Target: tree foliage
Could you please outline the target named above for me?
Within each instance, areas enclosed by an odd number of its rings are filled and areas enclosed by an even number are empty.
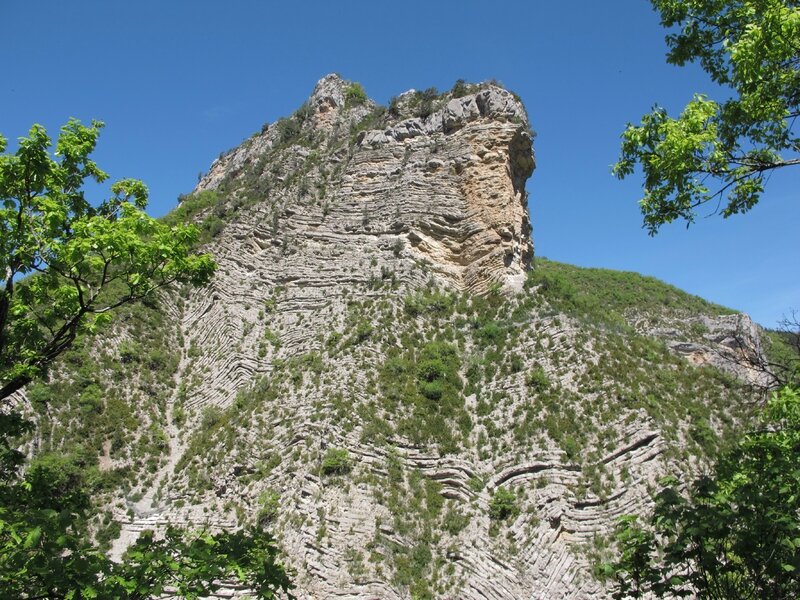
[[[517,516],[520,510],[517,504],[517,500],[513,492],[503,487],[498,487],[491,499],[489,503],[489,513],[490,519],[498,521],[504,521]]]
[[[667,61],[678,66],[697,61],[715,83],[731,89],[733,97],[720,103],[700,94],[694,96],[677,118],[670,117],[664,108],[657,106],[637,125],[629,124],[622,135],[621,157],[612,170],[617,177],[623,178],[633,173],[638,163],[644,174],[644,196],[640,201],[645,226],[652,236],[664,224],[680,218],[692,223],[698,206],[717,200],[719,212],[725,217],[748,211],[760,200],[768,174],[776,169],[800,164],[800,142],[796,122],[800,109],[800,10],[796,0],[651,0],[664,26],[673,30],[666,38],[669,49]]]
[[[83,187],[87,178],[101,183],[108,177],[89,157],[95,147],[102,124],[94,121],[89,128],[72,119],[62,130],[51,158],[51,141],[42,127],[35,125],[14,154],[5,154],[6,140],[0,136],[0,266],[3,279],[0,288],[0,401],[7,401],[0,414],[0,597],[27,599],[141,599],[157,597],[168,590],[185,598],[198,598],[215,592],[226,579],[248,586],[258,598],[273,598],[281,592],[290,597],[291,582],[278,560],[274,540],[263,531],[190,532],[170,526],[162,538],[146,531],[129,549],[121,562],[114,563],[92,543],[89,531],[92,486],[81,463],[63,454],[42,454],[29,463],[17,447],[34,426],[7,399],[38,376],[81,334],[108,320],[111,310],[135,301],[172,282],[207,283],[216,268],[210,256],[193,253],[198,233],[192,225],[167,225],[144,214],[148,191],[142,182],[128,179],[113,183],[110,198],[95,206],[86,199]]]
[[[736,448],[722,457],[712,474],[697,479],[684,496],[674,481],[657,496],[655,511],[648,524],[641,526],[635,517],[624,517],[617,539],[622,557],[611,569],[618,581],[614,598],[640,598],[652,593],[659,597],[688,596],[720,600],[733,598],[786,600],[800,597],[800,390],[785,388],[773,395],[768,403],[763,427],[746,435]]]
[[[74,341],[77,335],[107,320],[110,310],[141,298],[160,287],[179,280],[199,284],[207,282],[215,269],[211,257],[191,252],[198,234],[194,225],[167,226],[144,214],[148,192],[143,182],[124,178],[111,186],[111,197],[94,207],[86,198],[83,186],[87,178],[102,183],[108,177],[89,156],[94,149],[103,123],[93,122],[89,128],[72,119],[62,129],[55,147],[56,158],[50,157],[51,141],[43,127],[35,124],[14,154],[0,154],[0,269],[3,277],[0,287],[0,400],[5,399],[37,376]],[[0,152],[5,152],[6,140],[0,136]]]
[[[21,474],[24,456],[13,448],[13,440],[31,426],[16,413],[0,416],[0,565],[0,595],[4,598],[142,600],[160,595],[168,588],[180,597],[192,599],[207,596],[220,588],[223,580],[231,580],[247,586],[260,598],[274,598],[279,591],[289,592],[291,583],[284,569],[277,561],[277,550],[271,537],[260,530],[213,533],[207,531],[189,532],[170,526],[163,537],[156,538],[151,531],[145,531],[128,550],[120,563],[113,562],[95,547],[86,534],[88,524],[89,488],[82,471],[65,456],[53,455],[35,461]]]

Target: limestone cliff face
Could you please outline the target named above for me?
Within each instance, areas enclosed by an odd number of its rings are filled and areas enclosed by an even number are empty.
[[[177,367],[166,377],[176,384],[155,401],[133,394],[130,382],[115,380],[132,405],[153,405],[144,425],[105,450],[103,467],[129,466],[138,474],[130,489],[120,489],[108,508],[123,527],[112,552],[118,555],[140,530],[172,522],[230,527],[259,521],[275,533],[296,575],[297,595],[302,599],[523,598],[594,599],[610,596],[606,587],[592,576],[592,559],[602,551],[618,515],[647,510],[650,490],[665,473],[682,473],[697,463],[686,452],[700,424],[713,431],[728,426],[742,390],[715,371],[704,372],[669,353],[658,336],[681,352],[685,341],[709,352],[723,335],[724,319],[702,316],[706,337],[692,337],[684,315],[630,315],[629,325],[595,326],[548,303],[544,293],[523,285],[533,254],[525,185],[535,166],[526,111],[515,95],[495,85],[466,86],[438,97],[412,92],[403,93],[387,110],[364,98],[359,87],[331,74],[319,81],[308,101],[291,117],[270,125],[216,161],[178,211],[200,225],[220,269],[206,290],[179,290],[162,298]],[[149,436],[156,441],[146,447],[163,452],[146,472],[134,446]],[[499,519],[492,507],[499,489],[511,491],[515,509]],[[132,334],[122,321],[103,347],[114,354]],[[345,465],[329,463],[331,450],[346,452]],[[247,595],[232,586],[226,597]]]
[[[368,248],[382,243],[403,244],[410,258],[427,264],[436,275],[460,289],[483,293],[493,283],[520,290],[533,253],[525,183],[534,170],[530,131],[524,107],[509,91],[489,85],[460,98],[440,98],[441,107],[424,118],[402,118],[384,115],[361,126],[359,122],[376,109],[370,101],[355,107],[347,107],[346,92],[348,84],[334,74],[321,79],[302,111],[302,133],[315,148],[313,153],[320,166],[309,169],[299,195],[310,194],[318,203],[292,197],[298,190],[287,190],[278,201],[294,223],[308,223],[299,236],[345,253],[338,262],[353,265]],[[198,186],[198,191],[219,189],[223,182],[235,189],[247,168],[281,143],[281,126],[277,123],[216,162]],[[310,153],[301,145],[288,151],[299,161],[308,161]],[[262,181],[270,175],[264,171],[248,175]],[[279,179],[292,176],[290,164]],[[324,180],[326,195],[320,194],[319,180]],[[347,147],[336,145],[349,135]]]

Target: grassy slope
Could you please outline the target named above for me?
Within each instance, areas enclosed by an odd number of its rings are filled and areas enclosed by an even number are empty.
[[[534,270],[529,277],[530,286],[540,286],[540,292],[556,307],[576,316],[589,316],[601,321],[613,320],[631,311],[646,313],[669,311],[688,315],[697,314],[719,315],[732,314],[736,311],[709,302],[697,296],[692,295],[650,276],[644,276],[637,273],[596,268],[582,268],[537,257]]]

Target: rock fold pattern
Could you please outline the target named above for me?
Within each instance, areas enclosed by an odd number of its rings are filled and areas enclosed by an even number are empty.
[[[181,290],[165,297],[181,357],[174,375],[176,389],[163,408],[167,455],[156,474],[112,507],[124,530],[112,550],[117,556],[140,531],[173,522],[223,527],[258,522],[276,533],[303,599],[584,599],[610,597],[606,586],[592,576],[592,562],[603,553],[617,516],[647,510],[650,491],[662,475],[697,466],[673,451],[693,431],[685,422],[668,431],[634,392],[615,385],[603,371],[615,355],[611,342],[538,300],[538,289],[524,286],[534,256],[525,185],[535,166],[530,125],[524,107],[512,93],[490,83],[431,98],[413,91],[402,95],[386,110],[359,95],[360,88],[331,74],[319,81],[308,101],[292,117],[273,123],[219,158],[177,209],[207,232],[206,246],[220,265],[215,280],[204,291]],[[704,368],[732,325],[714,316],[702,316],[706,338],[687,336],[686,329],[669,321],[654,323],[634,316],[629,319],[630,335],[667,339],[675,353],[689,355],[697,368],[678,358],[663,373]],[[457,409],[424,435],[404,423],[426,428],[452,392]],[[501,520],[490,516],[500,489],[512,492],[515,505]],[[451,393],[444,372],[452,358],[458,378]],[[629,372],[645,368],[642,357],[631,355]],[[575,445],[570,427],[582,429],[583,450]],[[247,595],[234,585],[222,597]],[[425,352],[440,353],[425,364]],[[427,409],[430,419],[413,418]],[[339,463],[334,450],[346,451]]]

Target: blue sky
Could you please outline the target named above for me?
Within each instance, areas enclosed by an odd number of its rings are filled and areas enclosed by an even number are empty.
[[[491,3],[468,0],[431,2],[317,2],[219,1],[5,0],[0,3],[0,33],[5,46],[0,92],[0,132],[12,140],[26,133],[32,122],[43,123],[53,135],[70,116],[107,122],[95,159],[113,178],[134,177],[144,180],[151,189],[151,213],[160,216],[175,206],[178,193],[187,192],[219,153],[236,145],[267,122],[289,114],[309,95],[317,79],[332,71],[363,84],[368,94],[379,103],[410,88],[449,89],[458,77],[472,82],[495,78],[523,97],[536,133],[537,169],[528,184],[536,254],[578,265],[630,270],[652,275],[711,300],[748,312],[759,322],[771,327],[793,307],[800,307],[798,168],[773,175],[762,202],[749,214],[728,219],[701,216],[691,228],[675,223],[651,239],[642,228],[637,203],[641,184],[633,178],[620,183],[610,175],[625,123],[638,120],[656,102],[676,113],[696,91],[720,94],[697,67],[676,68],[665,63],[664,31],[646,0],[550,2],[530,1]]]

